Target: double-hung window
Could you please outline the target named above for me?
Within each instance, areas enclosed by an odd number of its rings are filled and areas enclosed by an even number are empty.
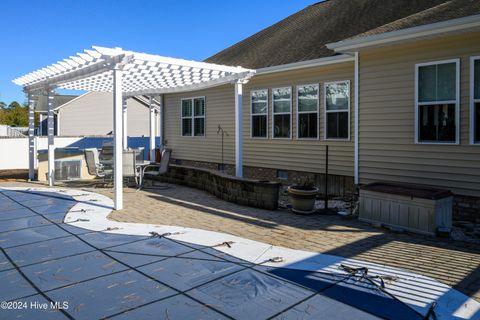
[[[181,120],[182,136],[205,136],[205,97],[199,97],[195,98],[182,99],[181,104]]]
[[[268,90],[264,89],[260,90],[251,91],[251,138],[268,138]]]
[[[416,104],[415,108],[416,134],[416,143],[459,143],[459,59],[445,61],[417,64],[416,67]]]
[[[297,86],[297,138],[302,139],[317,139],[318,135],[319,91],[319,86],[316,84],[312,84],[308,85],[303,85]]]
[[[325,83],[325,139],[335,139],[348,140],[350,137],[350,122],[349,118],[350,104],[350,81],[346,80],[344,81],[338,81]]]
[[[470,61],[471,65],[470,69],[471,75],[471,81],[470,85],[471,91],[470,93],[471,97],[470,116],[471,132],[471,143],[480,144],[480,56],[472,57]]]
[[[272,128],[273,134],[273,138],[291,138],[291,107],[292,103],[291,94],[291,87],[285,87],[283,88],[278,88],[272,89],[273,119],[273,124]]]

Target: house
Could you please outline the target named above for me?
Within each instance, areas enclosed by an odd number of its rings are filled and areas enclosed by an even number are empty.
[[[60,136],[102,136],[111,135],[113,128],[113,121],[111,117],[112,96],[106,93],[98,92],[89,92],[79,96],[65,95],[54,95],[54,107],[55,135]],[[149,133],[149,108],[148,99],[142,96],[138,96],[127,100],[127,132],[128,136],[147,136]],[[40,114],[40,118],[39,135],[47,135],[47,107],[46,96],[38,96],[35,111]],[[158,117],[156,123],[159,123]]]
[[[325,170],[325,146],[329,146],[329,169],[337,193],[350,193],[355,185],[378,181],[389,181],[419,184],[450,189],[456,194],[456,205],[474,213],[480,209],[480,2],[473,0],[412,0],[392,1],[370,0],[330,0],[313,5],[204,60],[208,62],[255,69],[256,73],[243,87],[243,171],[245,177],[261,179],[285,179],[290,182],[319,181]],[[227,171],[233,172],[235,161],[235,98],[230,84],[195,91],[164,94],[163,141],[172,151],[176,163],[217,169],[223,160]],[[219,126],[226,132],[223,149],[218,131]]]

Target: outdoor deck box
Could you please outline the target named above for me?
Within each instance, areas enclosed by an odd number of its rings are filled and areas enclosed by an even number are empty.
[[[383,225],[423,234],[434,235],[440,231],[449,230],[452,225],[453,194],[450,190],[437,189],[421,186],[405,184],[383,183],[373,183],[360,187],[360,203],[359,220],[374,223],[379,223]]]

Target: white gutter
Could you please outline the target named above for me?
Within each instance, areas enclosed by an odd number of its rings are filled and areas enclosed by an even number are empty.
[[[327,65],[346,62],[353,62],[354,58],[352,55],[346,54],[339,55],[328,57],[310,60],[274,66],[262,68],[256,70],[256,75],[267,74],[286,71],[314,67]]]
[[[397,42],[418,38],[426,37],[470,29],[480,27],[480,15],[474,15],[466,17],[435,23],[409,28],[375,35],[356,38],[349,40],[345,40],[333,43],[327,44],[327,48],[328,48],[337,52],[348,52],[357,50],[360,48],[372,47]]]
[[[355,57],[354,72],[354,181],[355,185],[359,185],[359,53],[355,51],[354,59]]]

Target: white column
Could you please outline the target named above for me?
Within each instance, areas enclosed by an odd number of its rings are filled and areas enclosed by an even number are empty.
[[[54,93],[53,89],[49,88],[47,90],[47,103],[48,109],[47,120],[48,130],[47,128],[48,138],[48,178],[49,186],[53,186],[54,184],[55,155],[54,138],[54,112],[53,107],[54,97]]]
[[[241,82],[237,81],[235,84],[235,155],[236,177],[243,177],[243,139],[242,116],[242,104],[243,86]]]
[[[123,209],[123,175],[122,158],[123,154],[122,141],[123,132],[122,119],[122,75],[122,71],[114,68],[113,73],[113,119],[114,117],[113,126],[114,158],[114,209],[119,210]]]
[[[30,93],[27,93],[29,112],[28,116],[29,120],[28,138],[29,144],[28,142],[29,148],[29,181],[35,180],[34,179],[34,174],[36,159],[35,145],[34,126],[34,102]]]
[[[123,148],[125,151],[128,147],[128,136],[127,127],[128,129],[127,123],[128,119],[127,114],[127,100],[125,97],[122,101],[122,117],[123,125],[122,138]]]
[[[159,108],[158,112],[159,122],[159,130],[158,134],[159,138],[160,149],[162,152],[163,146],[163,141],[164,137],[163,137],[164,117],[164,95],[161,95],[159,98]]]
[[[151,95],[149,98],[149,124],[150,128],[149,133],[149,147],[150,161],[155,161],[155,125],[155,111],[153,103],[153,98]]]
[[[354,182],[357,186],[359,183],[359,53],[355,51],[354,79]]]

